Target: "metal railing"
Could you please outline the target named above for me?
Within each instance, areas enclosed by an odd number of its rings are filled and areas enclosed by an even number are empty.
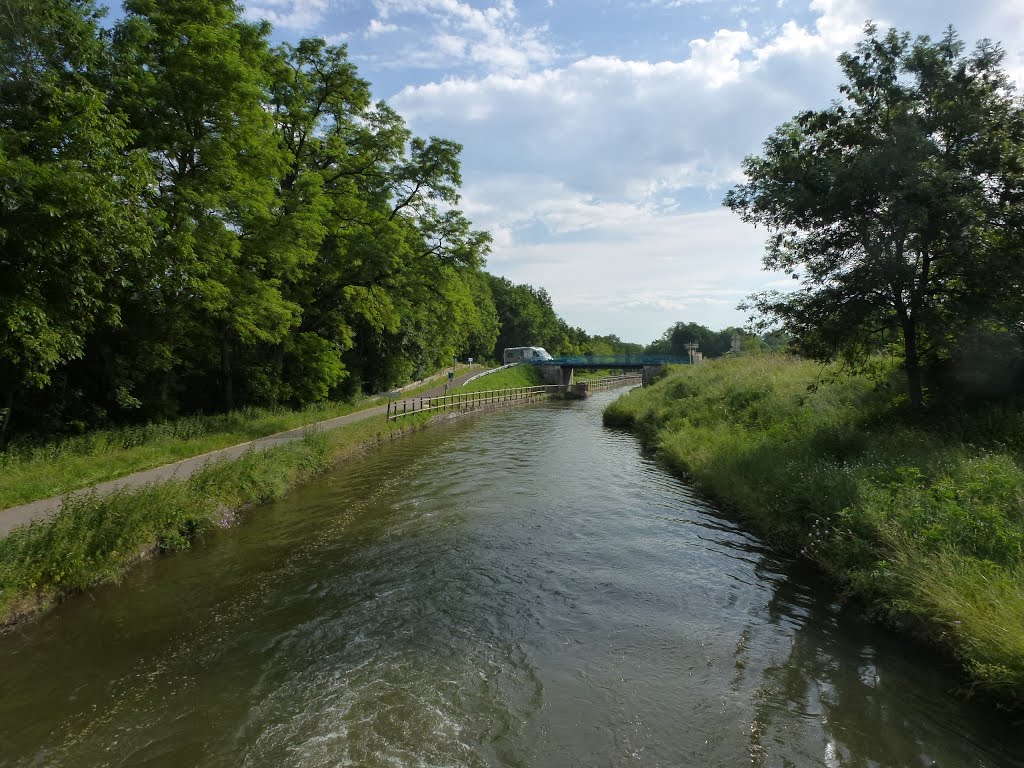
[[[569,356],[559,357],[548,360],[529,359],[521,362],[532,365],[547,366],[569,366],[574,365],[591,367],[598,366],[613,368],[624,366],[629,367],[666,365],[667,364],[687,364],[689,359],[670,355],[590,355],[588,356]]]
[[[402,400],[389,401],[386,416],[388,421],[422,413],[441,412],[452,410],[470,410],[487,406],[535,400],[558,394],[563,391],[563,387],[556,385],[519,387],[471,392],[451,393],[434,397],[415,397]]]
[[[610,388],[630,383],[635,383],[642,382],[642,376],[639,374],[625,374],[621,375],[611,376],[584,380],[577,383],[586,385],[588,389],[599,389]]]

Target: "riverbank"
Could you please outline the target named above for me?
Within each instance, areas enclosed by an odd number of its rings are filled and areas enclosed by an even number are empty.
[[[159,553],[189,548],[195,540],[217,529],[233,525],[244,508],[282,497],[292,489],[362,449],[425,426],[427,418],[412,418],[398,427],[384,423],[383,419],[362,420],[327,431],[310,431],[300,440],[261,452],[247,452],[237,458],[213,463],[187,478],[150,484],[136,489],[123,489],[106,495],[88,494],[69,496],[54,517],[18,528],[0,540],[0,628],[30,618],[66,597],[105,583],[117,582],[135,563]]]
[[[15,443],[0,453],[0,510],[60,495],[150,469],[313,424],[377,408],[387,401],[378,395],[351,402],[324,402],[301,410],[248,408],[223,414],[196,414],[169,421],[90,431],[81,435]],[[447,372],[443,371],[420,381],[413,382],[400,390],[408,396],[433,390],[447,381]],[[460,380],[472,374],[467,366],[460,365],[456,372]]]
[[[854,377],[807,362],[770,355],[720,360],[676,370],[653,386],[627,394],[605,409],[605,424],[634,429],[670,468],[719,501],[737,510],[773,542],[816,563],[871,614],[957,658],[971,679],[968,691],[984,691],[1006,706],[1024,707],[1024,414],[1019,408],[997,407],[948,414],[926,423],[908,418],[890,389],[866,377]]]

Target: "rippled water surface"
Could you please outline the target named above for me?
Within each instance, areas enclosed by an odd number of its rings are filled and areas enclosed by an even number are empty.
[[[612,766],[1024,766],[1022,726],[949,695],[958,682],[937,661],[844,614],[814,579],[700,500],[640,453],[634,437],[602,428],[599,412],[613,392],[579,403],[518,408],[433,428],[373,450],[280,502],[248,513],[240,527],[213,536],[196,550],[145,564],[122,585],[73,600],[39,622],[0,637],[0,766]]]

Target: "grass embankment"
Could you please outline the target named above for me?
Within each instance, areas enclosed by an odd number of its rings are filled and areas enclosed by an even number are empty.
[[[717,361],[676,369],[654,386],[625,395],[605,409],[605,423],[634,428],[671,468],[693,480],[698,487],[746,516],[771,540],[817,563],[872,613],[956,656],[974,681],[971,687],[987,691],[1013,707],[1024,704],[1024,409],[1004,406],[948,414],[925,422],[911,420],[891,388],[879,387],[866,377],[850,377],[805,361],[765,356]]]
[[[507,388],[536,386],[544,384],[539,368],[529,365],[516,365],[511,367],[496,371],[469,382],[452,391],[459,393],[495,390]]]
[[[257,438],[339,416],[377,404],[378,400],[368,400],[358,403],[330,403],[298,411],[248,408],[220,415],[196,415],[165,422],[94,431],[41,444],[21,446],[14,445],[0,455],[0,509],[72,491],[132,473],[246,442]]]
[[[130,474],[264,437],[384,404],[386,400],[379,396],[351,402],[325,402],[301,410],[248,408],[225,414],[211,415],[200,414],[164,422],[93,431],[81,435],[22,445],[14,444],[0,454],[0,510],[73,491]],[[410,396],[437,386],[443,380],[444,372],[404,391]],[[467,367],[459,365],[460,374]]]
[[[100,497],[94,495],[76,496],[66,501],[56,516],[15,530],[0,540],[0,626],[31,615],[67,595],[118,580],[133,564],[152,553],[187,548],[196,537],[214,529],[231,525],[242,506],[274,500],[295,486],[330,467],[343,456],[389,436],[396,429],[381,418],[356,422],[327,432],[311,432],[304,439],[261,453],[247,453],[238,459],[216,463],[185,480],[176,480]],[[408,418],[402,425],[404,431],[423,424],[425,416]]]

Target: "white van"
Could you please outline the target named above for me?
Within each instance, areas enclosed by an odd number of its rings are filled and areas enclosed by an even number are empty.
[[[534,362],[549,361],[553,359],[551,355],[542,347],[516,347],[512,348],[505,348],[503,354],[503,363],[506,365],[523,362],[529,363]]]

